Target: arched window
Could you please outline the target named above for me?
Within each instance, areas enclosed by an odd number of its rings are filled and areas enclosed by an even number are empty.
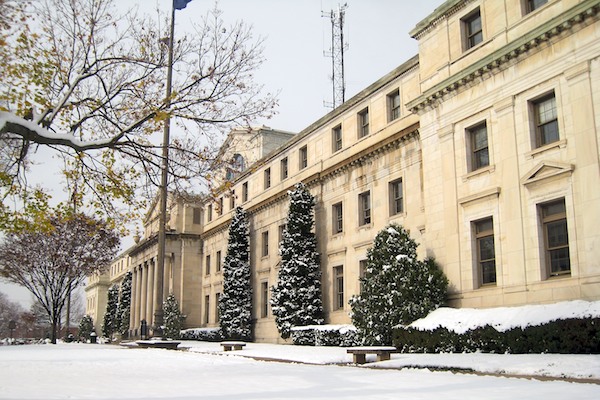
[[[226,172],[226,180],[230,180],[234,179],[237,175],[245,170],[245,162],[243,156],[237,153],[232,157],[231,163]]]

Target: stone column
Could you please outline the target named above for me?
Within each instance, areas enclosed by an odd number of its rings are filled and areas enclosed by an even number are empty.
[[[139,331],[141,318],[141,297],[143,289],[142,286],[142,266],[139,264],[136,268],[136,276],[137,286],[135,302],[135,316],[134,325],[137,330],[137,335],[139,335]]]
[[[155,281],[154,277],[155,263],[153,259],[148,262],[147,273],[147,287],[146,294],[147,298],[146,303],[146,311],[145,318],[148,324],[149,328],[153,326],[154,304],[153,298],[154,300],[155,287],[154,283]]]
[[[136,306],[137,288],[137,275],[136,268],[133,268],[131,272],[132,272],[132,278],[131,282],[132,282],[131,292],[130,315],[129,327],[130,337],[134,336],[133,335],[133,331],[135,328],[135,320],[136,322],[135,315]]]
[[[148,282],[147,275],[147,263],[145,262],[142,266],[142,274],[141,291],[140,314],[140,320],[146,319],[147,296],[148,289],[147,282]]]

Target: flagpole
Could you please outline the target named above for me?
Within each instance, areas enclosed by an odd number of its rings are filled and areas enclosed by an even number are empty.
[[[167,115],[164,122],[162,150],[161,180],[160,191],[160,207],[157,261],[154,272],[154,283],[155,287],[154,296],[154,317],[153,336],[163,336],[162,327],[164,320],[163,310],[164,290],[164,277],[166,250],[166,232],[168,185],[168,165],[170,134],[170,118],[169,109],[171,101],[172,88],[173,58],[174,35],[175,19],[175,6],[172,2],[170,33],[168,40],[168,57],[166,91],[165,108]]]

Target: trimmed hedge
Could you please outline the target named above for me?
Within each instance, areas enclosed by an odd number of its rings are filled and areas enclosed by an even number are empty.
[[[291,338],[294,345],[323,346],[334,346],[349,347],[358,345],[359,341],[356,330],[353,326],[325,325],[318,325],[320,326],[310,325],[312,326],[298,327],[291,328]]]
[[[431,331],[422,331],[414,328],[404,327],[395,327],[393,334],[393,344],[403,352],[423,352],[428,353],[451,352],[457,353],[470,352],[503,353],[521,354],[532,353],[589,354],[600,354],[600,318],[588,318],[584,319],[571,319],[557,320],[538,326],[531,326],[524,329],[516,328],[501,332],[488,325],[459,334],[442,327]]]
[[[215,342],[222,341],[223,337],[222,332],[220,328],[195,328],[191,329],[182,330],[180,340],[191,340],[202,341]]]

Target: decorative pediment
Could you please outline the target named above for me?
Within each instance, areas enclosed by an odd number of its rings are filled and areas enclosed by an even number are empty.
[[[563,174],[571,174],[574,169],[574,165],[570,164],[555,162],[545,161],[540,163],[527,173],[521,179],[521,183],[524,185],[528,185],[536,182]]]

